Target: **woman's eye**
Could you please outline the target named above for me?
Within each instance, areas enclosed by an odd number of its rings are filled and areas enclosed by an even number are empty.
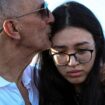
[[[85,49],[79,49],[78,48],[77,53],[81,54],[87,52],[89,50]]]

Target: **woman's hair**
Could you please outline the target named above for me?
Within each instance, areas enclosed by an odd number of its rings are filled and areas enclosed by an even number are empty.
[[[96,56],[94,64],[91,71],[86,80],[82,85],[81,83],[81,89],[82,89],[79,97],[80,103],[81,101],[80,105],[103,105],[103,94],[104,96],[103,88],[100,82],[99,74],[100,70],[100,62],[102,62],[103,53],[104,43],[104,36],[102,30],[102,28],[99,22],[95,16],[88,8],[83,5],[79,3],[75,2],[71,1],[73,2],[68,2],[57,7],[53,12],[54,18],[55,16],[55,21],[53,25],[52,23],[52,32],[51,39],[53,38],[56,33],[62,30],[67,27],[73,27],[82,28],[90,32],[91,33],[95,43],[96,52]],[[43,51],[40,55],[41,58],[40,63],[41,69],[39,72],[40,79],[39,82],[39,89],[40,105],[68,105],[72,104],[73,105],[77,105],[77,99],[75,98],[76,94],[75,91],[74,86],[62,77],[58,71],[55,65],[51,55],[49,54],[49,50],[45,50],[47,51]]]

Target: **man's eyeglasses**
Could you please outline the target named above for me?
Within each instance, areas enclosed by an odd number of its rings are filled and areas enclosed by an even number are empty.
[[[88,63],[92,58],[92,53],[94,50],[85,49],[81,49],[81,50],[71,54],[64,53],[60,52],[52,54],[51,55],[53,56],[54,60],[57,65],[66,65],[70,62],[70,58],[72,55],[75,59],[77,61],[81,64]]]
[[[42,7],[31,12],[18,16],[14,17],[17,18],[19,18],[25,16],[36,13],[37,11],[41,16],[42,17],[49,17],[49,12],[48,5],[45,1],[41,6]]]

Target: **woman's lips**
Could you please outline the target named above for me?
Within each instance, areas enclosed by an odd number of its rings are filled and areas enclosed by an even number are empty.
[[[68,76],[73,78],[74,77],[80,77],[82,75],[83,71],[84,70],[71,70],[73,71],[68,71],[67,73],[67,77]]]

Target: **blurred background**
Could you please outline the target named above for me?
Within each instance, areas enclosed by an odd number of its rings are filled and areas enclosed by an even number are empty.
[[[72,0],[70,1],[76,1],[81,3],[85,5],[93,11],[96,16],[99,20],[101,24],[103,29],[104,35],[105,37],[105,0]],[[49,9],[52,11],[58,6],[63,3],[69,1],[71,0],[46,0],[44,1],[47,1]]]

